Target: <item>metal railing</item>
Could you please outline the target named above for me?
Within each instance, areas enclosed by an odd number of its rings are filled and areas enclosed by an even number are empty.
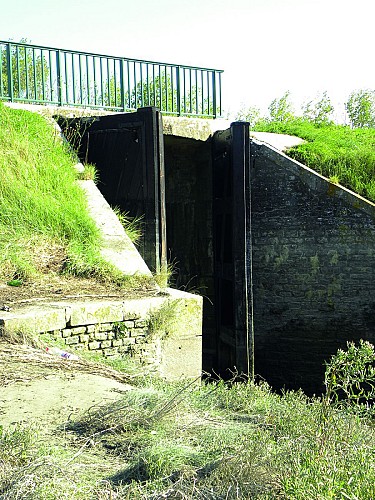
[[[140,60],[60,49],[0,40],[0,99],[12,102],[22,102],[51,105],[84,107],[120,111],[132,111],[145,106],[156,106],[165,114],[179,116],[197,116],[214,118],[221,115],[221,78],[222,70],[203,68]]]

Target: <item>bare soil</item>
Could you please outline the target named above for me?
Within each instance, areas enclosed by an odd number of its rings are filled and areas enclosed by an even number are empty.
[[[116,299],[127,298],[137,298],[145,296],[152,296],[158,294],[158,289],[151,287],[145,287],[128,290],[110,282],[106,283],[98,281],[94,279],[86,279],[50,273],[40,276],[34,280],[27,281],[18,286],[11,286],[4,283],[0,283],[0,310],[12,310],[34,302],[47,301],[53,301],[69,299],[85,299],[112,298]]]

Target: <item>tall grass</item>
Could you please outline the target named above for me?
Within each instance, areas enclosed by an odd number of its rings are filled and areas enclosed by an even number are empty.
[[[112,273],[113,269],[102,260],[99,254],[100,234],[93,221],[88,214],[85,195],[76,182],[77,174],[73,167],[74,159],[64,144],[55,136],[53,129],[43,117],[27,111],[9,109],[0,102],[0,280],[10,280],[16,278],[26,279],[47,267],[48,261],[58,260],[63,263],[62,271],[85,276],[94,275],[103,278]]]
[[[200,385],[189,382],[168,383],[145,376],[133,390],[128,391],[116,402],[91,409],[76,420],[71,420],[59,430],[54,429],[47,448],[44,443],[46,438],[40,430],[33,434],[28,428],[0,431],[0,494],[5,499],[16,498],[17,491],[23,491],[26,498],[44,499],[51,498],[166,499],[286,499],[311,500],[350,499],[373,500],[375,496],[375,430],[371,412],[357,412],[357,403],[348,399],[345,404],[337,404],[332,390],[322,397],[307,398],[302,392],[274,394],[266,384],[255,384],[246,380],[241,383],[207,383]],[[362,379],[375,383],[375,371],[370,367],[363,378],[363,367],[374,362],[374,348],[365,342],[358,348],[350,345],[347,353],[339,352],[329,366],[326,376],[333,384],[332,373],[339,384],[335,387],[340,391],[342,381]]]
[[[288,155],[329,178],[333,178],[344,186],[375,202],[375,129],[364,128],[360,129],[352,129],[346,126],[332,124],[316,125],[311,121],[300,118],[291,118],[281,122],[260,120],[255,127],[257,131],[262,131],[295,135],[306,140],[306,143],[292,148],[288,150]]]

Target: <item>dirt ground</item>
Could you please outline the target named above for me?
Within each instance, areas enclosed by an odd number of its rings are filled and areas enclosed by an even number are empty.
[[[53,301],[77,298],[94,298],[127,298],[147,296],[152,296],[158,293],[158,289],[151,287],[147,287],[130,290],[124,289],[113,283],[103,283],[93,279],[86,279],[56,274],[49,274],[37,278],[37,280],[25,282],[20,286],[11,286],[4,283],[0,283],[0,310],[18,309],[24,305],[29,305],[34,302],[46,301]]]
[[[25,345],[0,342],[0,426],[7,426],[18,423],[27,423],[36,422],[47,425],[61,425],[86,411],[99,405],[111,402],[121,397],[124,392],[131,389],[131,379],[126,375],[99,364],[82,360],[75,361],[63,359],[55,355],[49,354],[40,349]]]
[[[61,425],[69,419],[73,419],[90,408],[114,401],[131,388],[131,378],[106,366],[84,360],[67,360],[55,355],[49,354],[42,349],[26,345],[9,343],[0,337],[0,426],[29,422],[46,423],[46,430],[55,425]],[[28,281],[19,286],[10,286],[0,282],[0,319],[2,310],[11,311],[42,301],[53,301],[70,299],[97,299],[102,297],[118,299],[135,297],[150,296],[157,294],[159,290],[146,288],[128,291],[112,283],[102,283],[92,279],[84,279],[50,273],[38,277],[36,281]]]

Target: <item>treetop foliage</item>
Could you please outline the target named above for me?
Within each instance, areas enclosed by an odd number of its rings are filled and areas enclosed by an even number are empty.
[[[244,120],[249,121],[251,128],[255,128],[261,124],[278,123],[283,123],[298,118],[302,118],[318,126],[333,124],[333,114],[335,110],[326,90],[314,98],[307,101],[301,106],[302,113],[298,115],[295,113],[291,99],[291,92],[288,90],[280,97],[273,99],[268,107],[268,116],[262,116],[259,107],[242,105],[235,117],[236,120]],[[375,128],[375,89],[361,89],[351,92],[345,104],[345,108],[351,128]]]
[[[353,91],[350,95],[348,100],[345,105],[347,113],[348,113],[352,127],[357,128],[375,128],[375,90],[365,89],[363,90]]]
[[[307,102],[303,107],[301,116],[294,115],[289,92],[284,93],[282,97],[272,101],[269,107],[269,116],[261,118],[260,111],[256,108],[242,109],[236,118],[249,121],[252,130],[293,135],[305,139],[305,143],[288,150],[288,155],[304,164],[335,182],[348,188],[370,200],[375,202],[375,91],[364,90],[352,92],[348,99],[347,106],[351,126],[335,124],[331,118],[334,110],[329,97],[326,92],[314,99]]]

